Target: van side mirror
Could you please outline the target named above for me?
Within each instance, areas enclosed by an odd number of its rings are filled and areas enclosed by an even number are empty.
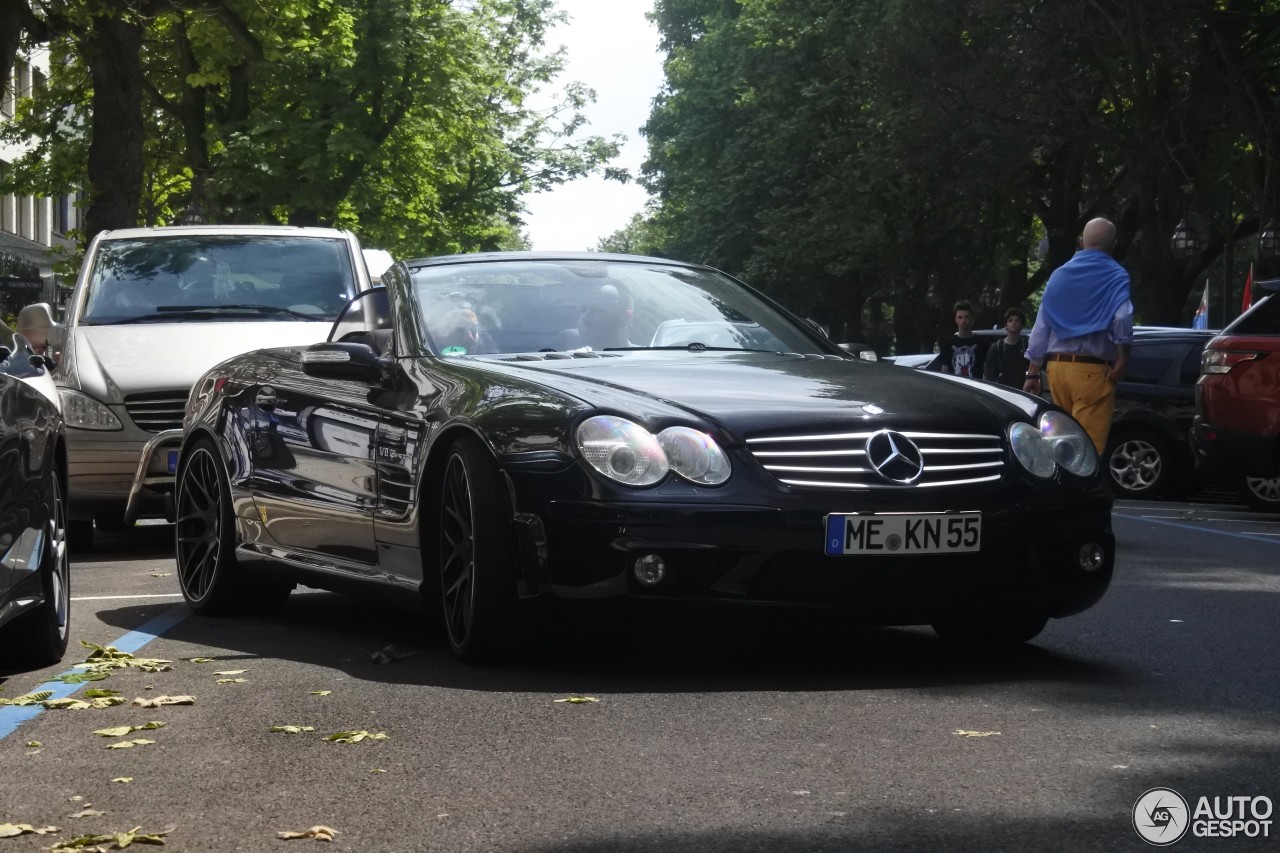
[[[47,302],[29,304],[21,309],[17,318],[16,331],[25,337],[31,345],[34,352],[51,356],[62,344],[63,326],[54,320],[52,309]]]

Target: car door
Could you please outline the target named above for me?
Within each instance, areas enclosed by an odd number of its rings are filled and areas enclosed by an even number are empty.
[[[369,403],[370,387],[359,382],[303,375],[296,361],[274,373],[260,370],[258,376],[271,376],[271,382],[259,381],[250,391],[254,415],[247,439],[252,470],[251,478],[257,511],[272,541],[293,551],[321,555],[343,563],[373,565],[376,561],[373,526],[377,478],[374,444],[380,417],[376,408]]]

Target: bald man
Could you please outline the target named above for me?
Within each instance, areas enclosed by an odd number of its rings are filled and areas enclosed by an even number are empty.
[[[1039,394],[1046,376],[1054,403],[1069,412],[1086,430],[1100,455],[1105,447],[1115,406],[1115,383],[1124,375],[1133,335],[1133,310],[1130,298],[1130,276],[1112,256],[1116,242],[1116,225],[1104,218],[1095,218],[1086,224],[1081,237],[1081,250],[1050,275],[1027,349],[1028,367],[1023,390]]]

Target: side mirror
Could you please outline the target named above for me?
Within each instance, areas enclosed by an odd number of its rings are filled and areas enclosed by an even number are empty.
[[[865,344],[859,343],[851,343],[847,342],[838,344],[839,347],[849,353],[857,355],[860,360],[875,362],[879,359],[874,349]]]
[[[391,359],[380,356],[372,347],[364,343],[347,341],[314,344],[302,352],[302,364],[304,373],[310,376],[333,379],[348,379],[366,383],[379,383],[388,376]]]
[[[27,339],[36,354],[45,354],[57,349],[62,345],[63,326],[55,321],[50,304],[41,302],[28,305],[21,309],[17,318],[16,331]]]

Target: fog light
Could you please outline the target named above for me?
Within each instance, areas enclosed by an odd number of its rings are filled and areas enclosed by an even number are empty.
[[[637,559],[634,565],[633,572],[636,579],[642,584],[651,586],[661,582],[665,575],[666,569],[665,561],[657,554],[647,554]]]
[[[1102,546],[1097,543],[1087,543],[1080,547],[1078,558],[1080,568],[1085,571],[1094,571],[1099,569],[1104,565],[1105,557],[1105,552]]]

